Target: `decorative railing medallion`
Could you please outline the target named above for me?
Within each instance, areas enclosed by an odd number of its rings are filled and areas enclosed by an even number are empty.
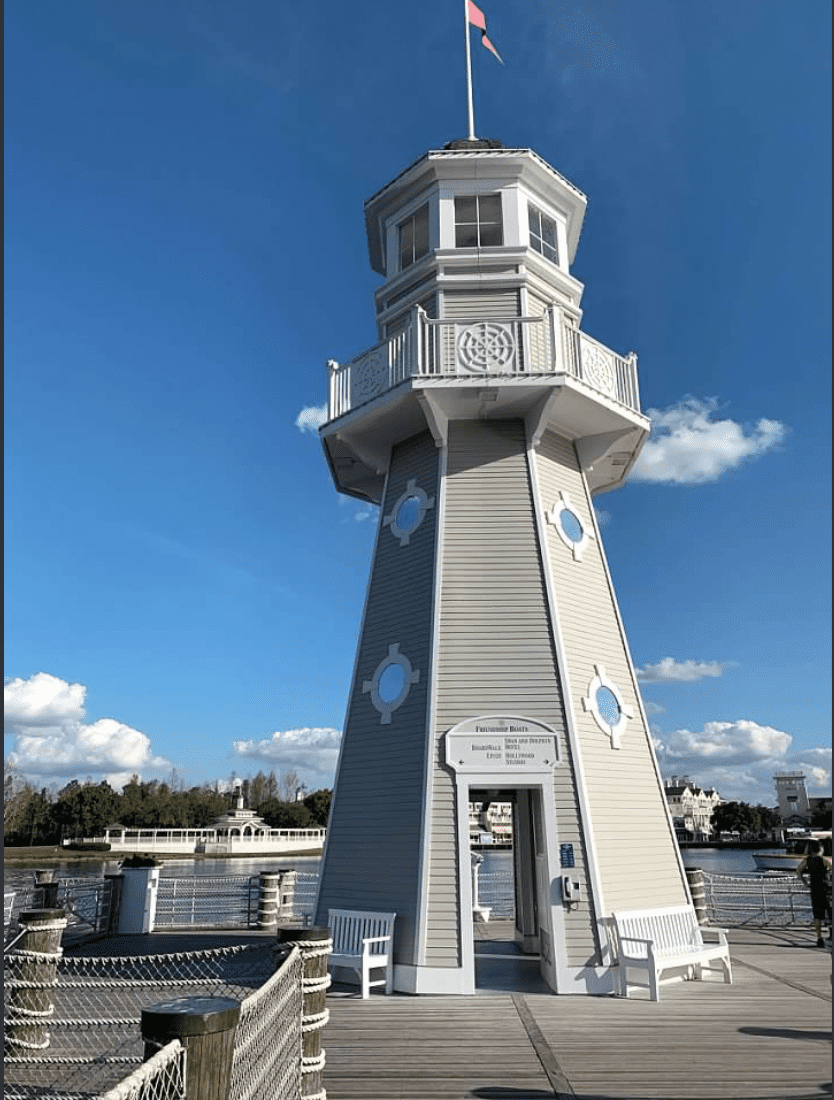
[[[458,363],[464,370],[482,374],[511,372],[515,362],[517,351],[515,337],[509,326],[496,322],[487,321],[468,325],[464,327],[457,326],[457,355]]]

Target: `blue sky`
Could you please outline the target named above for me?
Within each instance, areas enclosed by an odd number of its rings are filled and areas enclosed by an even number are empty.
[[[462,15],[459,2],[284,5],[265,1],[114,4],[107,0],[11,0],[6,9],[6,748],[34,781],[167,776],[174,765],[186,783],[293,768],[310,788],[332,782],[374,537],[375,511],[336,495],[315,433],[302,430],[326,397],[326,358],[346,360],[377,342],[362,202],[426,150],[466,134]],[[821,0],[561,0],[557,2],[481,3],[504,67],[472,41],[477,131],[511,146],[532,147],[590,197],[573,273],[585,284],[583,329],[613,349],[638,351],[643,406],[656,426],[631,483],[597,499],[611,569],[666,775],[687,773],[727,796],[774,803],[773,771],[802,766],[812,795],[830,791],[830,6]]]

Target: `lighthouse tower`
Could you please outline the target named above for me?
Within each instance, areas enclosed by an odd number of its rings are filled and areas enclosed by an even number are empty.
[[[539,956],[542,975],[554,992],[603,993],[613,988],[606,918],[616,909],[686,903],[688,892],[594,511],[593,497],[623,484],[650,430],[639,404],[636,357],[613,352],[581,331],[581,285],[570,273],[586,206],[585,195],[533,151],[475,138],[427,152],[367,201],[365,211],[371,265],[384,279],[374,297],[380,343],[347,363],[330,362],[329,414],[320,435],[337,490],[380,506],[380,517],[346,718],[317,902],[317,923],[326,923],[328,908],[395,912],[395,989],[415,993],[475,992],[469,803],[512,802],[516,938],[521,950]]]

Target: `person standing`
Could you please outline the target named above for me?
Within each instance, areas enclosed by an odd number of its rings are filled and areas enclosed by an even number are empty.
[[[810,890],[814,928],[817,938],[817,947],[825,947],[822,935],[822,920],[828,920],[829,936],[831,936],[832,905],[831,900],[831,876],[832,862],[830,858],[823,855],[823,849],[820,841],[810,841],[808,848],[808,853],[797,868],[797,875]]]

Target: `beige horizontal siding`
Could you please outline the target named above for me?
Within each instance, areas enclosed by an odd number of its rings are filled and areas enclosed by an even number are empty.
[[[655,771],[650,735],[640,715],[637,686],[615,610],[614,597],[598,540],[588,545],[577,562],[551,524],[547,525],[548,552],[572,695],[572,703],[587,793],[587,810],[595,842],[606,915],[619,908],[683,903],[686,897],[673,836],[668,824],[663,794]],[[551,432],[544,433],[536,458],[539,484],[545,511],[552,509],[560,491],[568,492],[571,504],[585,527],[593,530],[590,499],[572,444]],[[627,724],[619,751],[612,748],[610,739],[583,708],[582,697],[586,695],[596,665],[601,665],[635,715]]]
[[[564,762],[556,769],[553,786],[559,834],[557,841],[574,844],[577,875],[584,876],[584,857],[575,786],[566,747],[560,681],[554,653],[527,462],[525,432],[520,421],[450,423],[445,498],[445,514],[439,616],[439,651],[436,675],[436,724],[440,746],[444,732],[462,720],[488,713],[513,714],[541,721],[557,730]],[[457,864],[453,775],[439,757],[435,767],[435,801],[432,818],[432,854],[428,956],[435,965],[456,965],[460,929],[451,919],[457,904]],[[570,965],[580,965],[596,955],[592,916],[586,904],[583,911],[567,914],[565,951]]]

